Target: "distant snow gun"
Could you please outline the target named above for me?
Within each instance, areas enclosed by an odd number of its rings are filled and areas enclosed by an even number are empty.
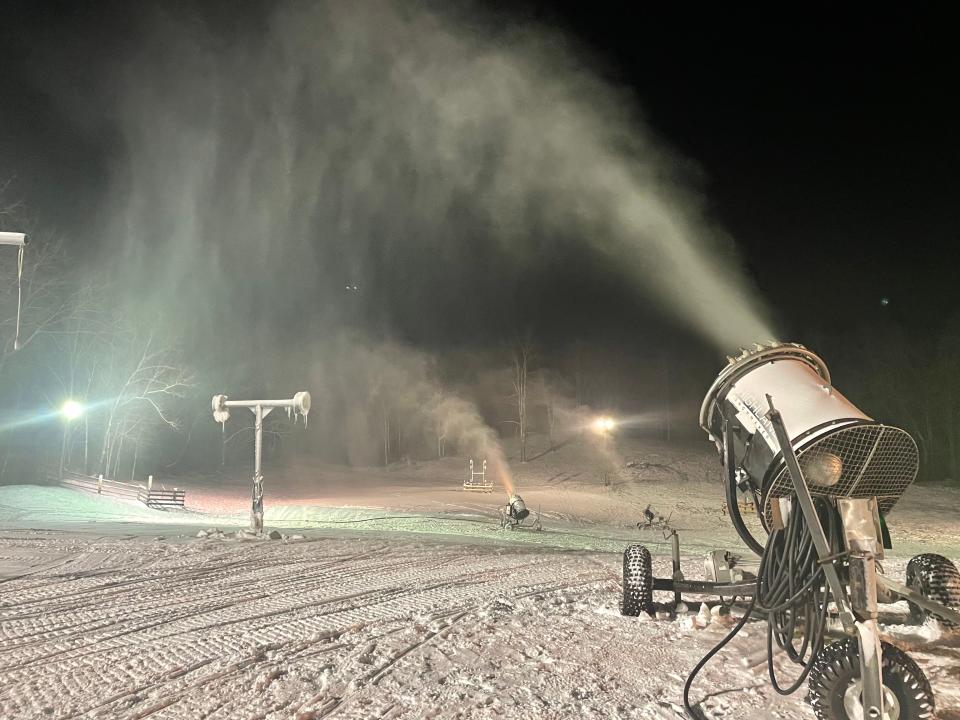
[[[542,530],[539,513],[534,517],[530,512],[523,500],[518,494],[513,494],[508,497],[507,504],[501,510],[501,529],[515,530],[516,529],[530,529],[538,531]],[[526,520],[532,521],[525,525]]]
[[[623,613],[654,612],[653,590],[673,590],[677,604],[683,591],[717,595],[746,604],[741,621],[692,669],[684,688],[684,708],[691,718],[698,717],[688,699],[692,682],[703,666],[727,644],[753,615],[767,621],[769,678],[776,692],[787,695],[808,684],[808,700],[820,720],[917,720],[934,717],[934,696],[924,673],[905,652],[879,639],[878,605],[907,599],[915,623],[932,616],[948,627],[960,627],[960,573],[949,559],[933,554],[916,555],[908,564],[905,585],[884,577],[877,562],[892,545],[884,520],[916,477],[919,462],[916,444],[906,431],[877,422],[862,412],[833,387],[828,369],[818,356],[800,345],[777,343],[747,351],[730,360],[708,391],[701,409],[700,422],[722,458],[727,506],[735,530],[760,561],[736,553],[713,551],[706,560],[707,581],[686,581],[679,569],[679,542],[674,542],[674,576],[670,581],[652,578],[649,553],[643,545],[631,545],[624,553]],[[774,643],[803,669],[786,684],[776,674],[772,656]],[[741,514],[738,493],[751,498],[758,517],[749,523]]]

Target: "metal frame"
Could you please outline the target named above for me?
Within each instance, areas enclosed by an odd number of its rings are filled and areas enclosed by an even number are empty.
[[[682,579],[653,578],[653,590],[660,591],[675,592],[675,598],[682,592],[701,594],[713,594],[730,597],[736,596],[741,597],[752,597],[757,589],[755,580],[739,583],[723,583]]]
[[[919,593],[904,585],[891,580],[883,575],[877,574],[876,581],[878,586],[887,592],[909,601],[935,615],[960,626],[960,612],[931,600]]]
[[[677,529],[667,528],[665,535],[671,542],[672,578],[652,578],[652,589],[656,591],[672,592],[674,596],[674,601],[678,606],[682,601],[682,592],[698,594],[713,594],[730,597],[752,597],[756,591],[756,579],[737,583],[691,580],[685,578],[681,568],[679,535]]]
[[[825,534],[781,415],[775,407],[771,395],[766,395],[769,410],[768,417],[774,428],[783,458],[792,480],[796,496],[824,571],[825,577],[839,611],[840,619],[846,633],[857,637],[860,650],[860,664],[864,718],[884,718],[884,698],[882,676],[882,651],[877,619],[878,612],[876,587],[877,583],[875,556],[867,547],[852,547],[850,557],[851,591],[849,595],[844,587],[834,562],[833,552]],[[863,619],[858,620],[854,613]]]
[[[261,471],[262,461],[262,438],[263,420],[275,408],[286,408],[289,413],[293,412],[304,417],[305,421],[310,409],[311,400],[308,392],[302,391],[295,394],[293,398],[282,400],[264,400],[230,401],[226,395],[217,395],[212,398],[212,406],[214,419],[222,424],[229,418],[229,408],[242,407],[250,409],[255,415],[255,428],[254,468],[251,515],[251,530],[259,535],[263,533],[263,476]]]
[[[493,488],[493,483],[485,478],[487,463],[486,458],[482,462],[482,469],[479,471],[475,471],[475,464],[472,458],[469,461],[469,468],[468,470],[469,478],[463,482],[463,490],[473,492],[492,492]]]

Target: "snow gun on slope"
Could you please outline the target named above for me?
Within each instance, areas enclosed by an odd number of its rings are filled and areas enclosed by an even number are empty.
[[[506,505],[501,508],[501,512],[500,525],[501,529],[515,530],[518,529],[531,529],[537,531],[543,530],[541,525],[539,511],[536,516],[532,516],[530,511],[523,500],[518,494],[514,493],[509,496]],[[528,518],[531,522],[525,525]]]
[[[690,717],[697,717],[688,699],[696,673],[755,615],[767,620],[769,681],[777,692],[788,695],[808,682],[808,700],[820,720],[915,720],[934,717],[934,699],[929,683],[918,665],[903,651],[879,639],[878,604],[908,600],[913,621],[922,622],[929,614],[947,626],[960,627],[960,572],[947,558],[928,553],[909,560],[905,585],[886,578],[876,563],[891,546],[885,519],[918,474],[918,452],[914,440],[905,430],[875,422],[834,389],[825,362],[801,345],[778,343],[746,351],[730,361],[709,389],[701,409],[700,422],[722,457],[727,504],[732,522],[743,542],[761,558],[738,569],[737,557],[717,550],[708,556],[707,571],[713,582],[685,582],[679,570],[679,547],[675,542],[673,580],[652,579],[649,551],[635,544],[624,552],[623,613],[633,615],[654,610],[652,590],[684,591],[750,598],[740,622],[694,667],[684,687],[684,706]],[[773,642],[803,669],[790,684],[779,683],[772,657]],[[751,497],[758,516],[756,535],[740,513],[738,492]],[[828,634],[840,638],[827,645]]]

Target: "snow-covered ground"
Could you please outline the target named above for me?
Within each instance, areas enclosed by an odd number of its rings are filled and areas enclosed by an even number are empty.
[[[607,486],[576,456],[558,452],[518,467],[517,482],[529,506],[542,508],[544,532],[501,532],[493,518],[503,495],[468,495],[458,488],[462,459],[362,473],[338,468],[290,468],[268,475],[267,525],[284,528],[285,540],[197,537],[200,527],[233,530],[246,524],[246,482],[198,478],[187,485],[190,511],[162,512],[60,488],[0,486],[0,717],[21,718],[354,718],[679,718],[685,674],[728,629],[723,617],[700,629],[691,614],[663,621],[619,615],[621,550],[629,542],[662,543],[662,536],[633,527],[648,502],[682,528],[686,573],[699,577],[701,549],[734,544],[732,532],[719,510],[720,490],[710,455],[649,445],[623,451],[623,471]],[[784,699],[769,689],[763,657],[764,626],[752,621],[699,677],[693,692],[708,718],[813,718],[800,693]],[[906,558],[920,549],[960,557],[960,512],[951,491],[913,488],[891,519],[897,550],[884,564],[888,574],[902,577]],[[885,616],[889,638],[910,651],[933,683],[941,718],[960,720],[960,640],[931,623],[918,629],[901,625],[906,608],[894,605]],[[655,557],[656,574],[669,575],[669,559]],[[782,674],[796,669],[778,659]]]

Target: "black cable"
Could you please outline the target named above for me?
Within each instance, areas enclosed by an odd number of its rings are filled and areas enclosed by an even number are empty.
[[[691,720],[700,720],[689,702],[689,695],[693,681],[706,664],[741,631],[753,611],[757,601],[757,592],[755,592],[741,619],[722,640],[713,647],[707,654],[703,656],[686,678],[683,691],[683,704],[685,712]],[[761,570],[767,556],[767,552],[773,539],[773,534],[768,539],[767,547],[761,554]]]
[[[699,661],[687,678],[684,686],[683,701],[685,711],[692,720],[699,720],[689,701],[689,691],[696,676],[709,661],[740,632],[755,609],[767,617],[767,665],[772,686],[779,694],[788,695],[796,691],[806,680],[812,667],[812,661],[819,653],[824,643],[831,592],[826,583],[824,570],[805,519],[797,508],[786,528],[771,532],[761,555],[755,592],[744,615],[735,627]],[[805,668],[788,687],[783,687],[777,677],[773,661],[773,642],[784,651],[791,660]],[[821,522],[825,527],[831,553],[835,552],[840,542],[841,527],[837,512],[827,503],[820,500],[816,507]],[[798,646],[795,637],[802,621],[803,632]]]
[[[828,611],[831,596],[810,530],[798,512],[786,530],[773,532],[758,575],[757,599],[760,608],[767,616],[768,673],[774,690],[783,695],[792,694],[807,680],[813,661],[824,645]],[[802,666],[804,671],[787,687],[782,686],[777,677],[773,659],[773,646],[774,640],[792,661]],[[826,525],[829,544],[832,551],[838,547],[840,532],[839,519],[835,511],[827,504],[821,502],[817,509],[822,524]],[[802,634],[798,646],[796,636],[802,622]]]
[[[689,694],[693,681],[705,665],[731,640],[739,633],[748,620],[756,602],[756,595],[751,600],[745,611],[743,616],[734,628],[718,643],[705,655],[700,660],[688,676],[684,685],[683,696],[683,703],[685,711],[691,720],[699,720],[689,701]]]

